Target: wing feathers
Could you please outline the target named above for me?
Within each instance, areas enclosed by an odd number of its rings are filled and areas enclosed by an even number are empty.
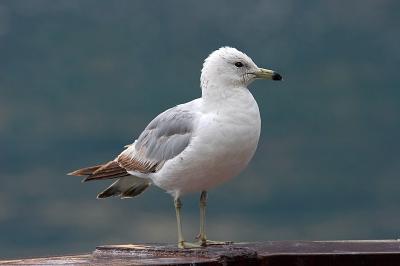
[[[153,173],[161,169],[165,162],[175,157],[188,147],[190,143],[194,126],[195,114],[179,106],[176,106],[160,114],[154,119],[150,123],[141,134],[138,139],[117,157],[117,163],[128,171],[144,173]]]
[[[150,161],[143,161],[133,156],[128,153],[122,153],[118,156],[117,160],[120,165],[125,169],[129,171],[135,171],[143,173],[148,173],[155,172],[159,163]]]
[[[67,175],[78,176],[83,176],[90,175],[95,171],[104,165],[95,165],[97,166],[93,166],[76,170],[67,174]]]
[[[69,175],[80,176],[87,176],[81,181],[84,182],[94,180],[109,179],[127,176],[129,175],[125,169],[121,167],[118,163],[114,161],[111,161],[103,165],[101,165],[80,169],[73,172],[69,173]]]
[[[145,129],[139,137],[133,144],[126,146],[126,148],[116,159],[105,164],[83,168],[70,173],[68,175],[85,176],[83,182],[94,180],[117,178],[119,179],[98,195],[98,198],[104,198],[112,196],[119,196],[122,198],[134,197],[142,193],[150,184],[150,180],[132,176],[128,173],[136,174],[134,173],[150,174],[159,171],[167,161],[177,156],[185,150],[190,144],[197,119],[195,113],[191,111],[191,106],[196,102],[193,102],[171,108],[157,116]]]

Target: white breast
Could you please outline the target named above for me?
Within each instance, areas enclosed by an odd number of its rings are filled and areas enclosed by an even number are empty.
[[[246,166],[254,154],[258,143],[261,127],[261,123],[258,105],[249,91],[245,88],[240,94],[235,97],[231,97],[214,108],[204,105],[203,111],[200,116],[199,122],[196,128],[196,133],[189,146],[180,155],[169,161],[167,161],[161,170],[152,176],[153,182],[158,186],[176,195],[180,195],[192,192],[207,190],[223,182],[240,173]]]

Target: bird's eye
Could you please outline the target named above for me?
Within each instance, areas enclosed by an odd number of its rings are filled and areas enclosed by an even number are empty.
[[[238,68],[243,67],[243,63],[241,62],[236,62],[235,64],[236,68],[237,66]]]

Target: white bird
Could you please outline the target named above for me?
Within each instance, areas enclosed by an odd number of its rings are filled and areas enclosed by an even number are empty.
[[[211,53],[204,62],[200,77],[202,93],[201,97],[192,101],[178,105],[158,115],[144,130],[137,139],[113,160],[107,163],[77,170],[68,175],[86,176],[85,181],[118,178],[115,182],[96,197],[101,198],[119,196],[124,199],[137,196],[153,184],[165,190],[173,196],[175,205],[178,229],[178,247],[183,248],[204,246],[215,243],[206,239],[205,228],[205,212],[207,196],[207,190],[237,175],[246,167],[256,150],[261,130],[261,121],[258,105],[247,87],[256,79],[282,80],[281,75],[271,70],[260,68],[245,54],[232,47],[223,47]],[[180,197],[191,192],[201,192],[200,201],[200,233],[198,237],[198,243],[190,243],[185,241],[182,234],[180,211],[182,205]]]

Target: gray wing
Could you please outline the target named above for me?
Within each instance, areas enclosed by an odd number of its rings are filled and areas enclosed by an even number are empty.
[[[130,146],[116,158],[119,165],[129,171],[135,171],[145,173],[155,172],[162,168],[163,164],[168,160],[172,159],[183,151],[189,144],[192,137],[193,130],[196,117],[194,113],[176,106],[158,115],[145,129],[141,134],[135,143]]]

